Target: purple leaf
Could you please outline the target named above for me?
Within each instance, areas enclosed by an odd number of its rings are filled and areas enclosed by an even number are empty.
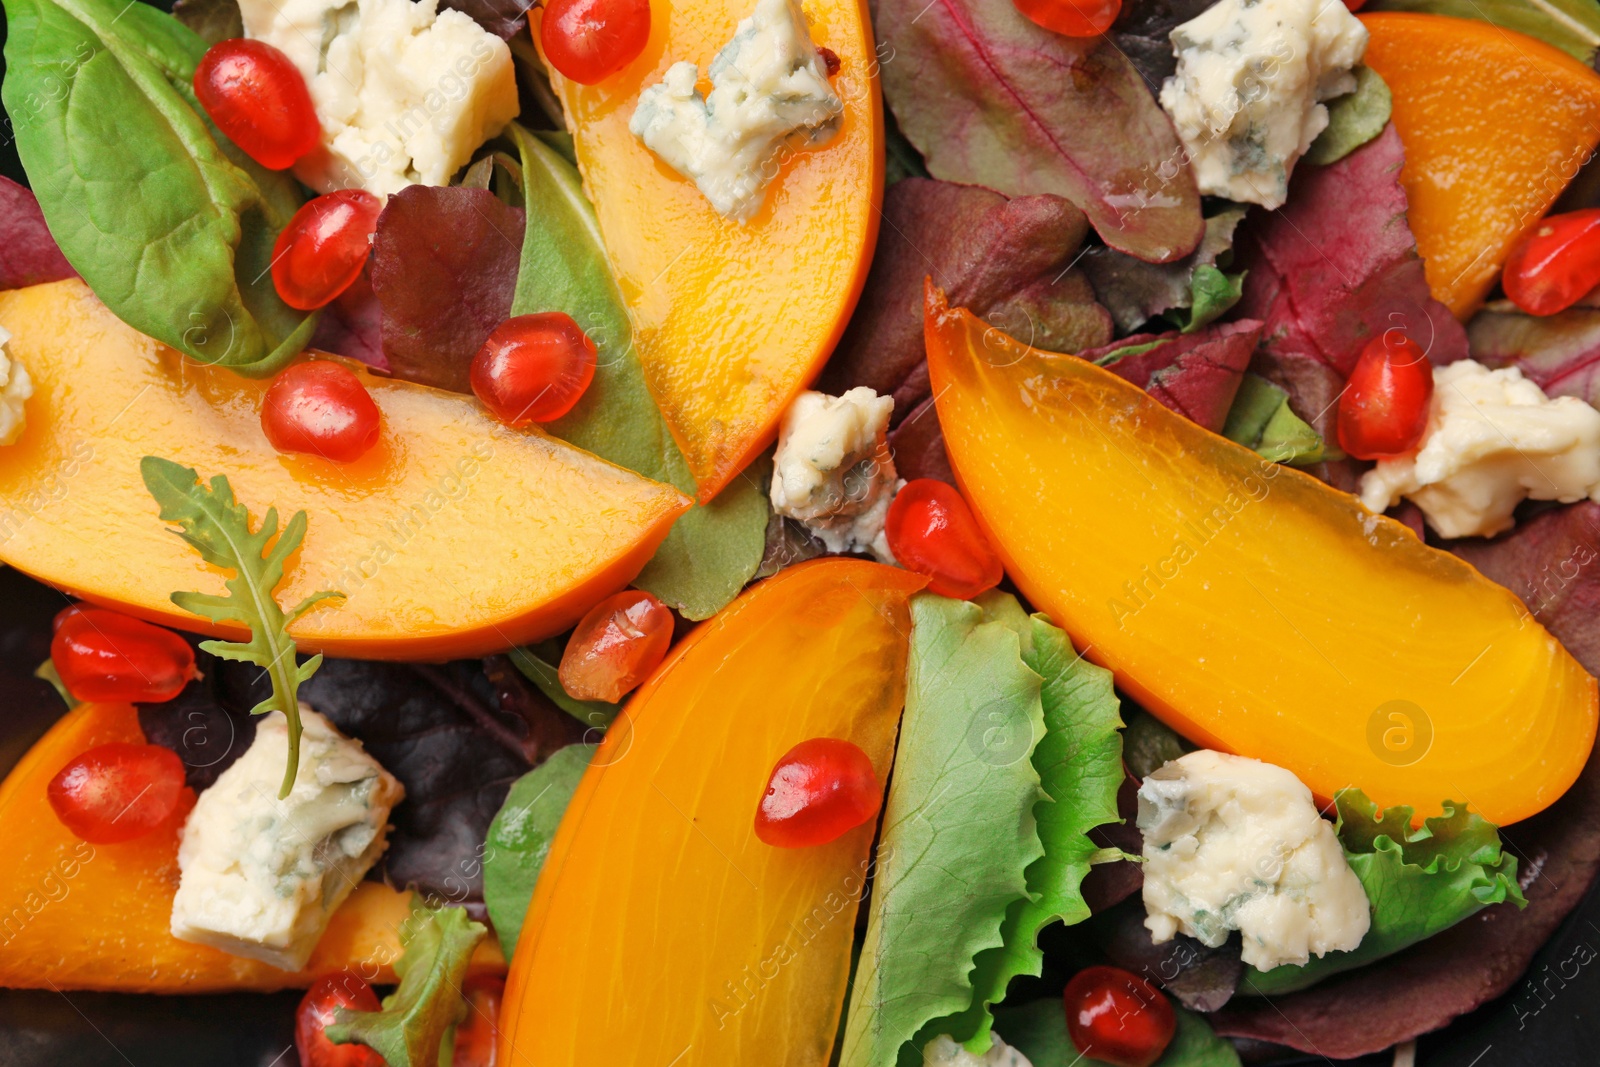
[[[509,207],[485,189],[413,185],[390,197],[377,223],[371,271],[373,289],[382,310],[382,346],[393,376],[457,392],[470,392],[469,363],[491,331],[509,316],[517,275],[524,225],[523,211]]]
[[[1155,344],[1154,348],[1110,362],[1105,369],[1145,389],[1161,404],[1214,432],[1220,433],[1262,331],[1262,323],[1253,319],[1214,325],[1192,334],[1177,333],[1134,335],[1105,347],[1080,353],[1083,359],[1095,361],[1126,347]]]
[[[0,290],[15,289],[78,276],[76,271],[66,261],[46,225],[34,194],[27,187],[0,176]]]
[[[955,478],[945,447],[933,398],[929,395],[887,435],[898,475],[908,481],[920,478],[929,478],[955,485]]]
[[[369,273],[364,271],[350,288],[324,308],[310,343],[310,347],[358,360],[386,374],[391,370],[382,349],[382,310],[373,291]]]
[[[1045,30],[1022,16],[1011,0],[877,0],[875,26],[881,39],[883,91],[904,135],[921,151],[933,177],[984,186],[1008,196],[1054,193],[1078,205],[1107,245],[1151,262],[1171,262],[1194,250],[1203,232],[1198,192],[1172,127],[1141,74],[1114,44],[1104,38],[1074,39]]]
[[[1537,317],[1510,311],[1483,311],[1473,319],[1467,331],[1472,358],[1493,368],[1516,366],[1550,396],[1575,396],[1593,405],[1600,405],[1600,310],[1573,309],[1548,317]]]
[[[1108,35],[1112,41],[1130,60],[1154,93],[1158,94],[1163,81],[1174,74],[1177,62],[1169,34],[1177,26],[1199,15],[1211,5],[1214,0],[1127,0]]]
[[[486,31],[508,41],[527,27],[527,12],[532,4],[523,0],[441,0],[440,9],[458,10],[469,16]]]

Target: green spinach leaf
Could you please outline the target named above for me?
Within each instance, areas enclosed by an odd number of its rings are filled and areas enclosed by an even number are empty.
[[[1103,1061],[1080,1055],[1067,1033],[1064,1013],[1059,999],[1049,999],[997,1010],[995,1028],[1008,1044],[1022,1052],[1037,1067],[1103,1067]],[[1232,1044],[1216,1035],[1203,1016],[1174,1005],[1177,1024],[1173,1039],[1153,1067],[1240,1067],[1241,1059]]]
[[[1381,134],[1391,115],[1392,97],[1389,88],[1379,75],[1368,66],[1356,67],[1357,85],[1355,91],[1328,102],[1329,124],[1315,140],[1303,158],[1304,162],[1321,165],[1337,162],[1352,151]]]
[[[1212,264],[1199,264],[1194,270],[1190,280],[1191,297],[1189,306],[1185,309],[1167,314],[1185,333],[1193,333],[1219,318],[1233,307],[1241,299],[1245,272],[1227,273]]]
[[[549,699],[561,709],[589,727],[601,729],[609,726],[621,709],[621,704],[576,699],[567,694],[558,677],[558,666],[552,660],[555,656],[548,658],[541,654],[544,650],[543,645],[538,649],[521,647],[512,649],[509,654],[514,666]]]

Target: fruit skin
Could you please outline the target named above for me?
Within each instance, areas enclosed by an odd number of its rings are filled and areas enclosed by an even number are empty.
[[[1173,1038],[1177,1018],[1170,1002],[1150,982],[1119,967],[1093,966],[1076,973],[1062,993],[1069,1035],[1079,1051],[1097,1061],[1124,1067],[1150,1067],[1159,1059]]]
[[[51,660],[68,691],[79,701],[132,701],[158,703],[174,698],[196,674],[194,651],[184,639],[174,632],[121,613],[75,604],[57,615],[51,643]]]
[[[778,848],[808,848],[827,843],[876,816],[883,806],[884,785],[875,775],[871,760],[857,745],[835,738],[820,737],[801,742],[784,755],[772,770],[766,790],[758,804],[754,827],[757,838]]]
[[[310,360],[293,365],[277,375],[266,390],[261,409],[262,431],[276,451],[305,453],[340,463],[354,462],[378,442],[381,423],[380,411],[360,379],[341,363],[325,360]]]
[[[559,633],[638,573],[689,501],[674,488],[639,477],[537,432],[507,429],[482,413],[474,399],[372,375],[358,364],[346,363],[379,405],[385,426],[378,445],[355,463],[337,465],[313,456],[281,456],[265,440],[258,413],[267,385],[221,369],[198,366],[119,322],[77,279],[0,294],[0,320],[15,334],[8,349],[27,367],[35,386],[23,437],[0,454],[0,560],[76,595],[165,625],[238,639],[244,636],[178,610],[168,598],[176,589],[221,593],[223,575],[167,529],[137,474],[142,455],[175,458],[208,476],[225,473],[256,518],[270,505],[285,519],[304,507],[310,527],[276,595],[287,606],[320,589],[342,589],[349,598],[312,611],[289,626],[302,651],[368,658],[440,659],[481,654]]]
[[[1360,786],[1381,806],[1412,804],[1420,817],[1439,813],[1444,798],[1466,796],[1483,817],[1502,826],[1544,809],[1575,780],[1595,740],[1597,683],[1513,595],[1454,557],[1427,546],[1403,525],[1366,511],[1353,497],[1204,430],[1114,375],[1075,358],[1033,351],[946,302],[930,284],[925,319],[931,381],[956,476],[1016,585],[1142,705],[1196,744],[1283,765],[1325,800],[1346,786]]]
[[[1523,311],[1538,316],[1552,315],[1570,307],[1600,284],[1600,209],[1591,208],[1545,218],[1512,249],[1502,275],[1502,285],[1508,298]]]
[[[874,40],[863,0],[810,0],[804,8],[813,42],[836,53],[842,69],[830,82],[845,106],[840,132],[826,145],[787,154],[759,212],[744,226],[720,217],[691,182],[672,172],[627,129],[641,89],[660,81],[673,61],[694,61],[702,73],[752,7],[747,0],[652,0],[650,39],[637,61],[597,86],[581,86],[554,73],[551,80],[573,131],[578,162],[614,272],[635,324],[634,338],[651,390],[698,484],[700,502],[708,501],[771,443],[784,410],[821,368],[841,335],[865,280],[876,238],[883,190],[884,136]],[[542,13],[529,11],[537,39]]]
[[[1363,61],[1381,76],[1393,93],[1392,119],[1407,153],[1400,180],[1409,200],[1408,217],[1433,295],[1465,321],[1482,303],[1512,246],[1538,223],[1600,140],[1600,76],[1563,52],[1531,37],[1485,22],[1414,13],[1384,12],[1359,15],[1371,35]]]
[[[305,80],[288,56],[270,44],[258,40],[230,39],[208,48],[194,72],[193,86],[197,99],[220,131],[260,164],[272,170],[284,170],[319,143],[320,128]]]
[[[1353,369],[1344,392],[1339,397],[1337,432],[1340,447],[1355,458],[1373,460],[1404,455],[1417,447],[1426,430],[1434,387],[1432,365],[1419,345],[1395,331],[1387,331],[1369,340]]]
[[[756,585],[682,641],[611,726],[572,799],[541,874],[509,976],[499,1049],[501,1064],[669,1064],[682,1067],[759,1063],[764,1067],[826,1067],[843,1006],[856,908],[869,863],[873,826],[864,824],[826,845],[800,850],[772,848],[755,837],[751,812],[775,760],[803,739],[825,735],[851,741],[867,753],[880,780],[887,775],[904,694],[910,597],[924,582],[915,574],[865,561],[834,558],[793,566]],[[621,982],[618,969],[645,958],[650,967]]]
[[[563,652],[557,677],[566,693],[579,700],[596,700],[614,704],[644,681],[660,664],[670,645],[674,629],[673,613],[657,598],[642,590],[625,590],[601,601],[578,623]]]
[[[316,975],[349,968],[377,985],[394,982],[392,963],[399,955],[398,925],[410,914],[410,896],[379,883],[364,881],[337,911],[304,972],[294,974],[171,937],[170,914],[179,874],[177,858],[178,833],[188,808],[180,806],[172,820],[143,837],[118,844],[96,845],[81,841],[56,819],[47,799],[48,781],[74,756],[104,743],[146,743],[133,705],[86,703],[67,713],[23,757],[0,786],[0,841],[5,841],[7,862],[0,865],[0,929],[5,951],[0,953],[0,987],[127,992],[193,993],[306,987]],[[474,971],[491,974],[505,968],[499,951],[486,943],[474,958]]]
[[[80,839],[95,844],[111,844],[142,837],[170,819],[181,803],[185,789],[183,764],[175,752],[160,746],[112,742],[94,747],[70,760],[49,783],[46,794],[59,820]]]

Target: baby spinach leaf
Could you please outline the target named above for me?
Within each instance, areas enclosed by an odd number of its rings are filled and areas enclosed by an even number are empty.
[[[1315,140],[1303,158],[1304,162],[1321,165],[1333,163],[1381,134],[1391,115],[1392,97],[1389,88],[1377,72],[1366,66],[1356,68],[1357,85],[1355,91],[1328,102],[1329,124]]]
[[[1241,382],[1222,431],[1223,436],[1252,449],[1271,461],[1293,465],[1318,462],[1331,456],[1331,452],[1315,429],[1295,414],[1290,406],[1288,392],[1258,375],[1248,372]]]
[[[632,339],[632,328],[606,260],[593,209],[585,197],[577,170],[545,141],[514,125],[510,131],[521,153],[528,217],[540,223],[526,227],[512,314],[558,310],[569,314],[596,344],[600,360],[592,383],[570,414],[543,427],[550,433],[619,465],[695,494],[695,482],[647,387]],[[763,471],[753,466],[708,504],[697,505],[680,518],[633,584],[652,593],[692,620],[708,618],[730,601],[751,578],[762,559],[769,508]]]
[[[1407,11],[1486,21],[1493,25],[1529,35],[1564,51],[1587,64],[1593,64],[1600,41],[1600,8],[1590,0],[1374,0],[1364,11]]]
[[[602,729],[609,726],[621,709],[621,704],[576,699],[568,695],[558,678],[558,666],[532,648],[513,648],[509,653],[509,657],[518,670],[558,707],[589,727]]]
[[[314,329],[315,317],[288,307],[278,297],[269,272],[273,242],[301,201],[293,178],[261,168],[214,130],[193,99],[192,74],[206,47],[202,39],[172,17],[147,4],[105,0],[4,0],[9,27],[5,46],[7,73],[0,95],[15,124],[17,148],[50,229],[67,259],[108,307],[128,324],[202,362],[220,364],[250,375],[270,374],[301,350]]]
[[[1065,1016],[1058,998],[996,1010],[996,1031],[1012,1046],[1018,1049],[1036,1066],[1074,1064],[1083,1067],[1100,1067],[1104,1061],[1080,1055],[1067,1033]],[[1203,1016],[1174,1005],[1177,1026],[1172,1040],[1153,1067],[1240,1067],[1240,1057],[1232,1044],[1216,1035]]]
[[[1426,819],[1421,829],[1411,829],[1413,808],[1398,805],[1381,812],[1360,790],[1346,789],[1336,796],[1339,837],[1349,863],[1361,882],[1372,905],[1372,926],[1356,949],[1315,958],[1303,966],[1285,966],[1262,972],[1248,966],[1240,983],[1240,993],[1270,996],[1302,989],[1332,975],[1381,959],[1445,930],[1491,904],[1512,901],[1521,909],[1528,904],[1517,882],[1517,857],[1503,850],[1497,827],[1452,801],[1443,802],[1443,815]]]
[[[1025,872],[1044,855],[1033,810],[1045,794],[1030,757],[1045,728],[1040,676],[1023,663],[1020,634],[1004,621],[986,621],[978,605],[921,593],[912,600],[912,629],[905,711],[877,857],[877,880],[844,1032],[841,1067],[890,1067],[928,1022],[968,1008],[975,996],[969,973],[979,952],[1001,946],[1007,910],[1030,892]]]
[[[417,903],[401,930],[402,954],[394,966],[400,981],[395,991],[383,999],[380,1012],[360,1012],[338,1008],[335,1023],[325,1030],[330,1040],[338,1044],[358,1043],[376,1050],[390,1067],[440,1067],[450,1061],[443,1047],[452,1027],[464,1017],[467,1006],[460,992],[473,951],[486,935],[486,927],[470,919],[462,907],[432,909]]]
[[[489,827],[486,841],[483,874],[485,903],[504,955],[511,959],[542,866],[562,817],[597,746],[580,743],[558,750],[545,762],[516,781]]]

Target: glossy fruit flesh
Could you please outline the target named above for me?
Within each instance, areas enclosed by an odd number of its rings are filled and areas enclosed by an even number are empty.
[[[318,144],[321,129],[304,78],[286,54],[274,47],[258,40],[230,39],[212,46],[197,65],[193,83],[197,99],[221,132],[261,165],[277,171],[288,167]]]
[[[385,1061],[376,1051],[359,1044],[335,1044],[325,1034],[326,1027],[335,1023],[337,1009],[344,1008],[356,1011],[377,1012],[382,1007],[369,982],[358,975],[347,971],[321,976],[308,990],[297,1009],[295,1027],[295,1044],[302,1067],[384,1067]]]
[[[76,605],[60,613],[51,642],[51,660],[68,691],[81,701],[164,702],[175,697],[196,674],[194,651],[179,634],[118,612]]]
[[[540,25],[540,42],[547,61],[564,77],[585,85],[592,85],[621,70],[639,56],[647,43],[650,29],[650,9],[648,0],[550,0]]]
[[[1367,512],[1353,497],[1204,430],[1108,372],[1078,359],[1030,350],[962,310],[948,309],[936,289],[930,296],[925,329],[931,381],[954,471],[1025,599],[1063,626],[1089,658],[1115,671],[1118,686],[1194,743],[1284,766],[1322,798],[1358,785],[1382,807],[1408,803],[1422,815],[1438,814],[1444,798],[1467,795],[1476,811],[1500,826],[1530,816],[1558,798],[1577,777],[1595,740],[1596,683],[1512,594],[1451,555],[1429,547],[1399,523]]]
[[[185,788],[183,764],[176,753],[159,745],[114,743],[94,747],[66,764],[48,785],[49,801],[59,820],[82,840],[97,844],[107,844],[140,838],[165,822],[177,808]]]
[[[1525,312],[1536,315],[1551,315],[1570,307],[1600,284],[1600,209],[1589,209],[1546,218],[1514,248],[1508,257],[1502,277],[1502,285],[1509,299]]]
[[[770,776],[755,817],[755,833],[764,843],[783,848],[806,848],[827,843],[875,817],[883,805],[883,784],[875,775],[871,759],[855,744],[834,738],[812,738],[794,747],[779,760]]]
[[[614,703],[638,686],[654,671],[667,653],[675,625],[671,611],[658,598],[640,590],[625,590],[601,601],[583,617],[566,645],[558,671],[559,682],[568,694],[580,700],[596,700]]]
[[[902,566],[929,577],[929,589],[939,595],[968,600],[997,585],[1003,575],[1002,566],[966,502],[954,487],[933,479],[916,479],[906,484],[891,503],[884,528],[891,552]]]
[[[496,327],[472,361],[469,378],[474,392],[500,421],[513,426],[554,420],[569,412],[593,380],[597,356],[595,345],[572,318],[560,311],[516,316]]]
[[[1068,1033],[1079,1052],[1098,1061],[1122,1067],[1149,1067],[1159,1059],[1173,1037],[1176,1024],[1175,1012],[1165,996],[1148,981],[1118,967],[1096,966],[1077,972],[1063,991]]]
[[[1016,0],[1017,9],[1032,21],[1048,30],[1072,37],[1094,37],[1106,32],[1116,20],[1122,8],[1122,0]]]
[[[773,848],[756,837],[751,812],[775,760],[808,737],[837,737],[861,747],[881,781],[887,777],[904,694],[910,597],[923,580],[901,569],[837,557],[793,566],[758,584],[688,635],[610,727],[570,803],[540,875],[509,978],[500,1049],[503,1064],[673,1064],[677,1067],[820,1067],[828,1063],[844,1001],[857,906],[868,870],[873,826],[861,825],[828,844],[802,850]],[[649,981],[618,982],[619,966],[648,958]]]
[[[505,982],[502,977],[485,975],[469,979],[463,986],[462,992],[467,1004],[467,1015],[456,1028],[454,1054],[450,1067],[496,1067],[499,1062],[496,1048],[499,1031],[499,1018],[505,993]]]
[[[342,190],[316,197],[299,208],[275,242],[271,269],[275,288],[284,302],[297,309],[310,310],[322,307],[346,291],[361,273],[369,253],[382,204],[374,194],[361,190]]]
[[[268,440],[278,452],[316,455],[341,464],[359,459],[378,442],[382,414],[359,377],[341,364],[322,359],[296,363],[278,374],[264,395],[261,411],[261,427]]]
[[[1420,346],[1394,331],[1387,331],[1367,343],[1339,400],[1337,431],[1340,447],[1358,459],[1373,460],[1407,454],[1418,446],[1426,430],[1434,387],[1432,366]]]

